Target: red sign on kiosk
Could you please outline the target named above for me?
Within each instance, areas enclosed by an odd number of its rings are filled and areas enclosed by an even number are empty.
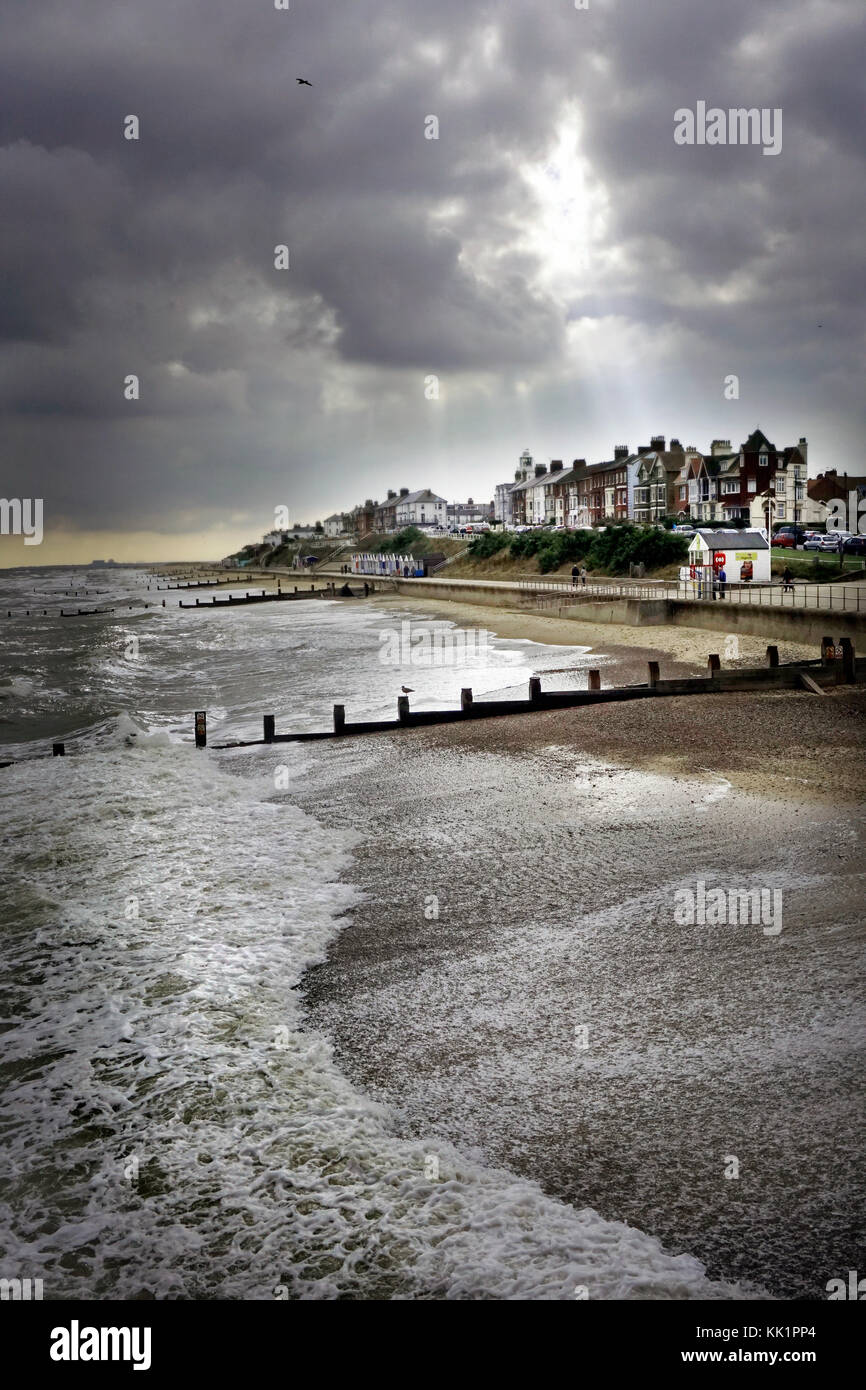
[[[713,567],[717,570],[724,568],[726,561],[726,556],[725,552],[714,552],[713,557]]]

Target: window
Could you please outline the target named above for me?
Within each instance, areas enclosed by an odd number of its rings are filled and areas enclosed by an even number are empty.
[[[756,493],[757,487],[757,482],[756,478],[752,477],[748,479],[748,487],[747,489],[749,493]]]
[[[723,493],[728,495],[740,492],[740,483],[738,478],[733,480],[726,480],[723,485]]]
[[[785,477],[777,476],[775,486],[775,488],[777,495],[784,495],[786,490],[786,482],[784,478]]]
[[[761,454],[759,457],[759,464],[762,468],[768,466],[768,456],[765,454]]]
[[[780,503],[776,510],[776,515],[778,520],[784,520],[786,513],[785,503]]]

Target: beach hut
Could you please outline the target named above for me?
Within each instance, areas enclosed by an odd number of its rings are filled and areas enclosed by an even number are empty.
[[[764,533],[754,530],[716,530],[699,528],[689,546],[689,578],[711,586],[714,574],[724,569],[728,584],[770,582],[770,550]]]

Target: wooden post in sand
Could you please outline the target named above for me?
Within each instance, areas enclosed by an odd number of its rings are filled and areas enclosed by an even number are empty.
[[[843,679],[845,683],[853,684],[855,680],[855,651],[852,640],[843,636],[840,640],[840,645],[842,649],[842,659],[840,664],[843,671]]]
[[[835,659],[835,639],[831,636],[825,634],[822,640],[822,647],[821,652],[822,660],[822,664],[826,666],[832,664]]]
[[[62,742],[57,742],[52,744],[52,756],[56,757],[61,756],[65,756],[65,744]]]
[[[398,708],[398,720],[402,723],[408,722],[408,718],[410,712],[408,696],[400,695],[397,702]]]
[[[598,669],[590,669],[588,672],[588,691],[597,691],[601,689],[600,672]]]
[[[658,683],[660,678],[659,667],[659,663],[651,660],[648,664],[648,684],[650,688],[654,688]]]
[[[779,664],[779,656],[778,647],[774,645],[769,645],[766,650],[769,668],[778,668]]]
[[[472,709],[473,703],[473,693],[471,688],[463,688],[461,691],[461,710],[468,711]]]
[[[718,654],[712,654],[708,657],[707,672],[708,679],[712,680],[720,671],[720,658]]]
[[[529,698],[531,702],[536,703],[540,702],[541,696],[541,682],[540,677],[531,677],[529,681]]]
[[[275,715],[263,715],[263,738],[265,743],[271,743],[274,741],[275,727]]]
[[[333,712],[334,732],[336,736],[345,733],[345,706],[341,704],[335,704],[333,708]]]
[[[195,711],[195,747],[202,748],[207,745],[207,727],[206,722],[207,718],[206,711]]]

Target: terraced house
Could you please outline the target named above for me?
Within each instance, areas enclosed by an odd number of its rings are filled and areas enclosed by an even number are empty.
[[[670,439],[670,449],[665,448],[665,436],[652,436],[649,446],[641,446],[638,450],[639,460],[634,490],[633,520],[643,524],[661,521],[666,516],[677,516],[679,509],[678,489],[681,485],[679,480],[685,465],[685,450],[678,439]]]
[[[782,461],[770,483],[769,495],[776,501],[773,511],[773,522],[791,522],[802,525],[811,524],[812,520],[807,492],[807,440],[802,436],[796,446],[788,446],[783,450]],[[765,515],[766,509],[761,507],[761,516]]]
[[[637,467],[637,456],[630,456],[627,444],[615,447],[613,459],[590,465],[584,460],[575,460],[571,470],[572,478],[568,511],[571,525],[585,526],[600,522],[626,519],[629,515],[629,497]]]
[[[721,520],[750,522],[760,494],[768,493],[773,497],[773,520],[780,520],[778,509],[781,499],[788,520],[795,520],[794,511],[798,505],[802,511],[804,492],[797,503],[794,468],[803,472],[800,486],[804,488],[806,464],[799,449],[806,443],[787,449],[777,449],[757,427],[737,451],[730,451],[729,441],[714,441],[714,445],[727,446],[717,453],[714,446],[713,453],[718,463],[718,499],[721,509]],[[787,471],[789,461],[792,467],[791,476],[792,489],[790,517],[788,515],[788,480]],[[776,482],[783,484],[777,495]],[[796,463],[793,458],[795,452],[798,456]]]

